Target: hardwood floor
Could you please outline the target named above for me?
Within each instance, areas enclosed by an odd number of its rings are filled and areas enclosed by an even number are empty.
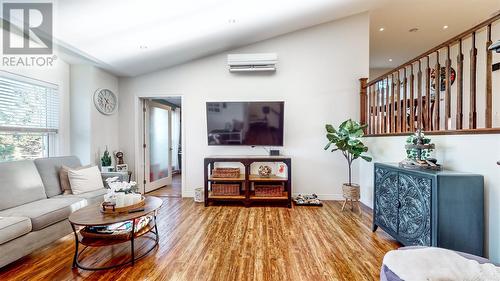
[[[134,265],[112,270],[96,272],[71,269],[74,242],[72,234],[0,270],[0,280],[272,280],[378,280],[382,257],[386,252],[400,246],[382,231],[371,233],[371,211],[363,206],[361,215],[348,211],[340,212],[342,201],[326,201],[323,207],[295,207],[291,209],[280,207],[266,207],[212,206],[207,208],[191,199],[162,197],[164,204],[158,216],[158,224],[160,235],[160,246]],[[92,266],[108,264],[109,258],[115,263],[128,257],[129,249],[127,243],[105,249],[89,250],[83,263]],[[139,247],[153,242],[144,238]]]
[[[149,193],[148,194],[153,196],[164,197],[176,197],[180,198],[182,195],[182,185],[181,174],[174,174],[172,177],[172,184],[167,186],[162,187],[156,190]]]

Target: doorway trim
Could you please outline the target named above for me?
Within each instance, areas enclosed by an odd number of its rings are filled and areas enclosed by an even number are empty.
[[[145,178],[144,171],[145,165],[143,147],[143,111],[143,99],[159,99],[173,97],[181,97],[181,108],[185,107],[185,102],[184,95],[172,93],[164,94],[142,94],[136,93],[133,98],[134,116],[134,151],[135,155],[134,164],[134,168],[135,178],[140,192],[145,193],[145,187],[144,182]],[[186,173],[187,169],[186,162],[186,141],[185,114],[185,110],[181,109],[181,143],[182,149],[181,164],[182,168],[181,179],[181,187],[182,197],[189,195],[185,186],[186,180]]]

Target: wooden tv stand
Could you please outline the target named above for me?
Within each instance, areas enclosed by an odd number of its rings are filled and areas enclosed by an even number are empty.
[[[210,202],[225,202],[223,201],[242,202],[247,207],[256,202],[276,204],[286,204],[290,209],[292,205],[291,202],[292,187],[291,180],[291,158],[284,156],[212,156],[204,158],[204,192],[205,206],[208,206]],[[251,164],[257,162],[283,162],[287,167],[287,177],[281,177],[273,176],[267,177],[262,177],[258,175],[250,174],[251,169]],[[211,172],[217,162],[237,162],[243,164],[244,170],[239,178],[215,178],[211,177]],[[275,197],[255,197],[251,188],[253,183],[279,183],[284,183],[284,189],[283,196]],[[241,184],[240,191],[240,195],[224,196],[213,196],[210,191],[210,185],[213,183],[237,183]]]

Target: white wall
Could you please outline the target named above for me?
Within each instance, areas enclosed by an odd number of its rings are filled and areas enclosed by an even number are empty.
[[[119,120],[118,112],[109,116],[101,114],[95,107],[93,101],[93,96],[96,90],[104,88],[111,90],[118,96],[118,78],[98,68],[91,65],[71,65],[71,139],[72,147],[71,151],[73,155],[77,155],[83,163],[100,163],[100,157],[104,151],[107,145],[111,154],[119,149],[119,140],[118,136]]]
[[[500,167],[496,163],[500,158],[500,135],[496,134],[491,135],[443,136],[429,136],[436,145],[436,150],[434,156],[447,169],[475,173],[484,175],[485,185],[485,203],[487,252],[489,252],[489,257],[496,262],[500,262]],[[365,176],[360,177],[361,191],[361,201],[368,206],[373,206],[373,162],[398,162],[406,157],[404,147],[406,137],[403,136],[399,137],[369,137],[364,140],[369,149],[370,154],[374,157],[374,161],[371,163],[361,161],[359,167],[359,173]]]
[[[305,29],[235,50],[204,58],[171,68],[132,78],[120,78],[120,142],[136,175],[140,174],[142,167],[134,166],[134,162],[139,155],[139,138],[132,138],[135,129],[139,128],[138,96],[183,96],[183,151],[185,159],[183,170],[183,196],[192,196],[194,188],[203,187],[203,157],[216,154],[268,154],[263,148],[237,147],[208,147],[207,142],[205,101],[270,100],[285,100],[285,145],[281,152],[293,158],[293,192],[316,193],[325,198],[340,199],[341,184],[346,181],[347,174],[345,161],[340,154],[326,152],[322,149],[326,143],[324,124],[329,122],[338,125],[343,119],[359,115],[359,77],[368,77],[369,45],[369,21],[367,13]],[[262,52],[276,52],[279,57],[278,71],[274,74],[252,73],[232,74],[227,71],[226,54]]]
[[[22,67],[23,66],[10,67],[0,66],[0,69],[16,74],[43,81],[58,85],[58,91],[60,98],[60,120],[58,136],[56,147],[56,155],[70,155],[70,113],[69,109],[70,97],[70,65],[58,57],[52,66],[44,66]]]

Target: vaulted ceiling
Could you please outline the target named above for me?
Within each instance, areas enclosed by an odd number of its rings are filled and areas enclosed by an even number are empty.
[[[370,11],[370,68],[387,68],[396,66],[488,17],[500,8],[500,0],[306,0],[164,0],[60,0],[55,2],[54,35],[57,45],[75,57],[83,57],[97,65],[119,76],[133,76],[168,67],[205,56],[263,40],[293,31],[366,11]],[[407,32],[412,28],[418,28],[417,32]],[[383,26],[384,31],[378,31]]]
[[[132,76],[167,67],[221,51],[252,43],[314,25],[366,11],[380,2],[371,0],[242,0],[151,0],[147,1],[127,0],[65,0],[57,2],[54,35],[62,46],[73,52],[90,58],[100,66],[118,75]]]

